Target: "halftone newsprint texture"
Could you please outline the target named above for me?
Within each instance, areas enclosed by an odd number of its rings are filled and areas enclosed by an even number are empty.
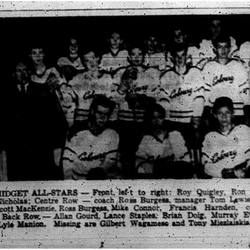
[[[249,100],[249,83],[250,33],[248,28],[250,21],[250,5],[246,2],[207,1],[159,2],[113,2],[99,1],[53,2],[0,2],[1,51],[0,150],[0,248],[47,248],[232,248],[248,248],[250,244],[250,190],[249,173],[243,171],[249,163],[250,137],[247,118],[241,125],[240,115]],[[200,117],[204,107],[210,100],[206,94],[212,92],[212,86],[224,86],[225,81],[232,85],[236,82],[241,87],[233,89],[232,99],[243,95],[244,102],[234,102],[236,124],[231,125],[231,129],[227,136],[213,132],[208,138],[206,127],[195,131],[189,128],[190,120],[195,124],[193,117]],[[224,68],[212,59],[223,49],[229,52],[227,47],[215,49],[206,32],[211,19],[221,19],[231,38],[230,67]],[[174,68],[178,63],[176,58],[182,55],[172,53],[174,35],[176,44],[181,39],[187,39],[189,45],[186,57],[185,71],[180,74]],[[145,109],[153,110],[148,128],[142,121]],[[108,51],[112,39],[122,41],[122,49]],[[170,122],[166,134],[161,122],[165,117]],[[137,44],[141,41],[147,50],[143,56],[144,61],[140,61],[143,52]],[[232,109],[225,114],[214,113],[218,121],[222,115],[229,117]],[[119,104],[111,109],[106,97]],[[184,88],[179,87],[185,80],[193,86]],[[203,86],[200,79],[210,79],[213,70],[213,82],[206,81]],[[171,81],[178,85],[176,89],[165,86]],[[176,104],[175,98],[182,98],[182,105]],[[99,99],[96,107],[91,106],[92,101]],[[148,41],[155,42],[154,52]],[[131,79],[139,85],[129,85]],[[74,50],[77,46],[79,57]]]

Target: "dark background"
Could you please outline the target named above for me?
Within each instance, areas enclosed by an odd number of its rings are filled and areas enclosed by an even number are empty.
[[[106,51],[107,45],[106,40],[109,32],[116,30],[122,32],[125,44],[129,44],[134,41],[141,40],[149,33],[155,33],[163,41],[169,42],[172,28],[176,25],[180,24],[185,26],[190,42],[196,44],[201,38],[205,38],[208,22],[213,18],[218,17],[222,19],[226,28],[229,32],[236,40],[238,45],[247,40],[250,40],[250,31],[249,27],[250,21],[250,15],[222,15],[218,16],[210,15],[203,16],[199,15],[174,15],[172,16],[114,16],[62,17],[39,17],[5,18],[0,18],[1,37],[0,41],[1,51],[1,61],[0,65],[2,70],[1,75],[9,74],[12,64],[18,56],[28,55],[28,51],[29,45],[38,40],[46,46],[47,50],[47,60],[53,65],[58,58],[64,54],[67,47],[68,36],[71,34],[77,34],[80,39],[80,47],[85,48],[92,46],[96,47],[102,52]]]

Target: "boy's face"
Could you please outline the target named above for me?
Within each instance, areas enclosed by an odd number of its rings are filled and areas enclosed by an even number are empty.
[[[20,62],[21,63],[18,63],[15,69],[14,76],[17,81],[22,84],[23,82],[23,84],[27,83],[29,79],[29,75],[28,68],[25,64]]]
[[[216,46],[216,50],[218,58],[221,59],[227,59],[230,52],[230,46],[228,42],[218,42]]]
[[[158,42],[156,37],[155,36],[151,36],[145,41],[146,43],[146,45],[149,50],[155,50],[157,45],[158,45]]]
[[[180,51],[178,51],[176,52],[174,57],[175,63],[177,66],[181,66],[185,65],[186,61],[186,51],[184,50]]]
[[[174,42],[179,44],[184,43],[185,43],[186,36],[182,30],[180,29],[178,29],[174,31]]]
[[[212,35],[214,38],[218,36],[221,32],[221,21],[219,20],[213,20],[210,25],[210,30],[212,34]]]
[[[153,117],[152,115],[151,123],[153,127],[153,128],[157,129],[161,129],[163,126],[164,119],[163,115],[159,112],[155,111],[154,113],[153,111]]]
[[[218,121],[220,126],[223,127],[227,127],[232,125],[233,113],[229,108],[225,106],[226,107],[223,107],[219,108],[214,116],[215,116],[215,117]]]
[[[92,70],[98,68],[99,62],[99,57],[95,55],[95,53],[91,51],[91,52],[88,53],[83,56],[84,57],[84,61],[88,70]]]
[[[76,39],[70,39],[69,48],[69,52],[72,54],[76,54],[78,51],[78,43]]]
[[[144,59],[144,55],[141,49],[139,48],[135,48],[133,49],[132,50],[130,56],[130,61],[133,66],[141,66],[143,63]]]
[[[95,111],[93,111],[93,114],[94,122],[97,126],[97,127],[101,129],[101,128],[105,127],[105,126],[107,123],[109,119],[110,115],[110,108],[101,106],[102,105],[98,105]]]
[[[118,49],[121,44],[123,41],[120,36],[120,34],[116,33],[112,33],[110,38],[109,41],[109,42],[111,46],[111,48],[116,49]]]
[[[31,51],[30,56],[32,60],[35,64],[39,64],[43,62],[45,54],[44,53],[43,49],[41,48],[32,48]]]

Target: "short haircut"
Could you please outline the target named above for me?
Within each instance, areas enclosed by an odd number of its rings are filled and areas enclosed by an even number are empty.
[[[115,30],[113,30],[109,32],[108,31],[107,38],[110,39],[112,35],[116,33],[117,34],[119,34],[121,40],[122,38],[123,40],[123,36],[121,31]]]
[[[228,43],[229,45],[230,46],[231,46],[231,42],[230,37],[229,35],[225,33],[222,33],[218,35],[218,36],[213,43],[213,44],[216,49],[218,43]]]
[[[228,107],[231,112],[235,111],[234,110],[234,106],[232,100],[228,97],[220,97],[216,99],[214,103],[213,108],[212,110],[214,114],[216,114],[218,110],[219,109],[223,107]]]
[[[143,44],[139,43],[135,43],[137,44],[131,44],[128,49],[129,56],[130,55],[132,54],[132,50],[136,48],[140,49],[142,52],[144,56],[145,54],[145,50]]]
[[[90,107],[90,110],[96,111],[98,106],[100,106],[105,107],[110,109],[109,114],[113,114],[112,113],[114,110],[116,106],[116,103],[115,102],[111,100],[107,97],[103,95],[97,95],[93,100]]]
[[[186,52],[184,53],[187,53],[187,49],[188,49],[186,44],[185,43],[181,43],[179,44],[175,44],[172,49],[171,52],[172,56],[175,56],[177,52],[184,51]]]
[[[83,57],[88,54],[92,52],[93,52],[95,56],[100,58],[100,56],[101,54],[99,49],[95,47],[88,47],[83,49],[82,48],[82,53]]]
[[[153,117],[154,112],[157,112],[161,114],[162,118],[165,118],[166,116],[166,112],[164,108],[159,104],[158,103],[154,103],[154,104],[149,106],[146,110],[144,117],[144,121],[145,123],[149,123]]]

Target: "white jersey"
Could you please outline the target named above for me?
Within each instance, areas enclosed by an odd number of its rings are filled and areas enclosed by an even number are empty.
[[[198,69],[203,69],[204,65],[210,60],[214,59],[215,55],[214,53],[205,55],[205,52],[200,48],[195,47],[197,46],[189,46],[187,52],[187,63],[188,63],[193,66],[200,68]]]
[[[76,75],[69,83],[72,87],[73,91],[76,93],[78,100],[78,106],[76,110],[76,119],[79,120],[88,120],[90,106],[92,102],[94,97],[97,95],[104,95],[111,99],[115,101],[116,92],[116,88],[117,88],[113,83],[113,81],[110,75],[108,74],[101,75],[100,77],[96,76],[93,76],[90,72],[86,71],[86,72]],[[114,112],[111,119],[113,120],[117,118],[115,118],[116,112]]]
[[[203,39],[200,44],[199,46],[200,48],[200,52],[201,52],[203,57],[206,58],[213,60],[216,56],[214,49],[214,46],[212,40]],[[231,49],[229,55],[230,58],[238,48],[237,43],[236,45],[236,40],[232,37],[230,36]]]
[[[219,132],[211,132],[207,134],[203,143],[202,154],[202,162],[205,168],[205,172],[209,175],[213,177],[222,178],[222,173],[221,173],[224,168],[228,169],[233,168],[238,165],[247,161],[250,159],[250,128],[245,125],[240,125],[233,128],[228,135],[224,135]]]
[[[249,70],[250,63],[249,65],[250,59],[250,42],[248,41],[247,41],[242,44],[241,43],[239,50],[234,54],[238,54],[237,55],[243,62],[245,67]]]
[[[178,122],[186,123],[190,123],[192,116],[201,116],[203,111],[204,103],[204,83],[201,72],[198,68],[194,67],[187,67],[187,71],[182,74],[176,72],[175,67],[169,70],[161,77],[160,82],[160,97],[159,102],[166,110],[168,115],[167,119]]]
[[[77,105],[77,95],[73,90],[71,85],[66,84],[62,84],[58,93],[59,100],[63,111],[66,119],[68,123],[69,127],[73,125],[74,121],[75,110]]]
[[[243,115],[243,106],[249,104],[250,100],[249,99],[249,84],[247,80],[248,76],[246,68],[239,62],[235,60],[230,60],[225,66],[215,61],[212,61],[206,64],[203,70],[206,90],[206,105],[212,107],[216,99],[220,97],[225,96],[231,98],[234,104],[235,115]]]
[[[67,57],[60,57],[57,62],[57,65],[60,67],[67,65],[73,66],[76,70],[83,70],[85,69],[84,65],[83,65],[81,60],[80,57],[77,57],[77,59],[73,61],[71,60]]]
[[[145,109],[133,108],[130,107],[125,97],[130,94],[136,94],[143,95],[157,99],[158,95],[158,91],[159,79],[160,71],[156,69],[152,68],[146,69],[142,68],[138,68],[138,71],[136,79],[132,81],[127,91],[123,93],[118,93],[119,98],[120,98],[118,102],[119,104],[118,119],[120,120],[129,121],[142,122],[144,117]],[[121,81],[122,76],[125,71],[125,69],[118,71],[114,78],[115,83],[119,86],[123,85]]]
[[[63,155],[63,167],[64,175],[65,179],[85,179],[90,169],[98,167],[103,168],[107,173],[111,167],[116,167],[117,162],[119,138],[118,134],[114,130],[108,129],[104,130],[101,134],[97,135],[92,134],[89,129],[87,129],[77,133],[70,141],[66,143]]]
[[[59,72],[55,69],[57,68],[51,67],[53,68],[46,68],[43,74],[39,75],[35,73],[31,75],[31,81],[37,83],[41,84],[45,84],[49,78],[50,76],[54,76],[58,79],[58,83],[59,85],[61,84],[63,80],[60,76]]]
[[[143,65],[147,67],[151,67],[156,68],[161,71],[171,67],[173,66],[173,62],[172,64],[171,60],[166,60],[165,57],[165,53],[161,52],[157,52],[159,53],[154,53],[152,54],[146,53],[144,58],[144,62]]]
[[[162,140],[151,135],[146,135],[143,137],[138,149],[136,153],[137,159],[138,157],[137,163],[140,164],[140,165],[142,169],[138,169],[138,172],[142,172],[146,173],[147,171],[145,168],[143,171],[143,163],[147,163],[156,160],[164,158],[169,157],[174,161],[185,161],[190,162],[190,158],[188,152],[188,151],[185,145],[185,141],[182,136],[180,132],[176,131],[173,131],[168,134],[168,137],[167,137]],[[137,168],[140,166],[136,166]]]
[[[100,70],[104,70],[108,72],[116,70],[119,68],[128,66],[129,65],[128,58],[128,51],[126,50],[122,50],[120,51],[119,51],[115,54],[111,52],[108,53],[103,55],[99,66]]]

